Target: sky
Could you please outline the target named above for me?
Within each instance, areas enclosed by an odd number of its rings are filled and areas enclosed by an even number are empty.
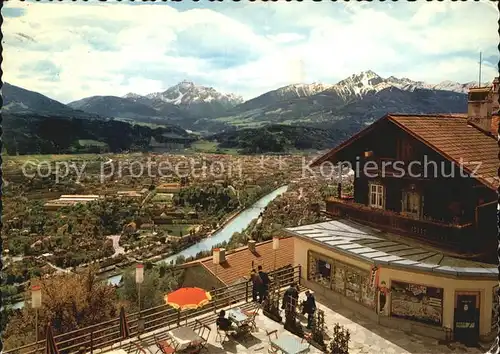
[[[434,83],[449,80],[463,83],[478,80],[479,52],[483,54],[482,77],[485,82],[498,75],[498,11],[494,2],[487,0],[476,2],[376,2],[370,3],[348,2],[279,1],[272,3],[246,0],[238,1],[210,2],[206,0],[145,4],[141,2],[91,2],[5,2],[3,8],[3,81],[41,93],[64,103],[94,95],[108,95],[121,96],[130,92],[144,94],[165,90],[183,80],[193,81],[197,85],[210,86],[221,92],[238,94],[248,99],[285,85],[317,82],[333,84],[355,73],[371,70],[384,77],[394,76]]]

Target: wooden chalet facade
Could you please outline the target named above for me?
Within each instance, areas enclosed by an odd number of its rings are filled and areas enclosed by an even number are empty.
[[[496,262],[497,226],[496,222],[498,177],[498,144],[496,139],[498,126],[498,93],[498,79],[492,87],[473,89],[469,95],[469,114],[441,115],[411,115],[389,114],[383,117],[339,146],[314,161],[312,165],[348,163],[354,171],[354,196],[329,197],[326,201],[326,211],[333,216],[351,219],[387,232],[403,236],[442,250],[456,256],[488,262]]]

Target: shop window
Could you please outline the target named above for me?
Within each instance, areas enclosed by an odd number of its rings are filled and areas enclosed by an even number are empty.
[[[325,287],[330,288],[331,281],[332,267],[332,262],[319,257],[312,253],[310,253],[309,260],[309,270],[308,279],[318,283]]]
[[[391,281],[391,316],[402,318],[433,325],[442,325],[442,311],[443,289],[396,281]]]
[[[370,281],[370,274],[369,272],[343,263],[328,257],[320,255],[311,251],[309,252],[308,273],[308,279],[351,299],[372,309],[375,309],[375,292]]]

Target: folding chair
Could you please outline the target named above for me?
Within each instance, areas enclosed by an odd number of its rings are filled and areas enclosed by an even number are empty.
[[[266,330],[266,334],[268,338],[269,342],[268,353],[271,354],[277,354],[279,353],[279,349],[275,347],[274,346],[272,343],[271,336],[274,335],[276,339],[278,338],[277,334],[277,330],[269,331]]]
[[[251,326],[252,330],[257,330],[256,320],[256,316],[257,316],[259,311],[262,307],[262,305],[257,303],[257,304],[254,305],[251,310],[245,311],[244,310],[245,315],[249,317],[249,325]]]
[[[222,330],[218,325],[217,328],[216,342],[220,342],[222,344],[228,336],[228,330]]]
[[[202,342],[199,344],[200,350],[209,349],[205,346],[207,346],[209,337],[210,337],[211,329],[210,327],[204,324],[201,324],[201,328],[199,328],[198,333],[198,335],[202,338]]]
[[[172,341],[168,339],[161,340],[160,341],[156,335],[154,337],[155,344],[158,348],[158,350],[155,354],[159,352],[163,354],[173,354],[177,352],[179,343],[172,343]]]

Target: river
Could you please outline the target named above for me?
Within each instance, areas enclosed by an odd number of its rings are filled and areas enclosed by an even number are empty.
[[[177,257],[181,256],[188,257],[194,257],[198,252],[211,250],[216,245],[229,240],[234,233],[243,231],[265,208],[270,202],[287,190],[288,186],[283,186],[261,198],[251,206],[245,209],[230,221],[222,228],[210,237],[206,238],[178,253],[157,261],[156,263],[167,262],[169,263],[175,261]],[[108,284],[118,285],[122,277],[122,274],[108,277]],[[11,307],[21,309],[24,305],[24,301],[13,303]]]
[[[283,186],[261,198],[251,206],[245,209],[229,222],[221,229],[210,237],[206,238],[178,253],[155,262],[157,264],[162,262],[173,263],[179,256],[183,256],[187,258],[196,256],[199,252],[211,250],[216,245],[229,240],[234,233],[243,231],[250,224],[253,219],[257,218],[267,205],[278,196],[282,194],[287,190],[288,186]],[[122,277],[121,275],[116,275],[108,278],[108,283],[115,285],[119,283]]]

